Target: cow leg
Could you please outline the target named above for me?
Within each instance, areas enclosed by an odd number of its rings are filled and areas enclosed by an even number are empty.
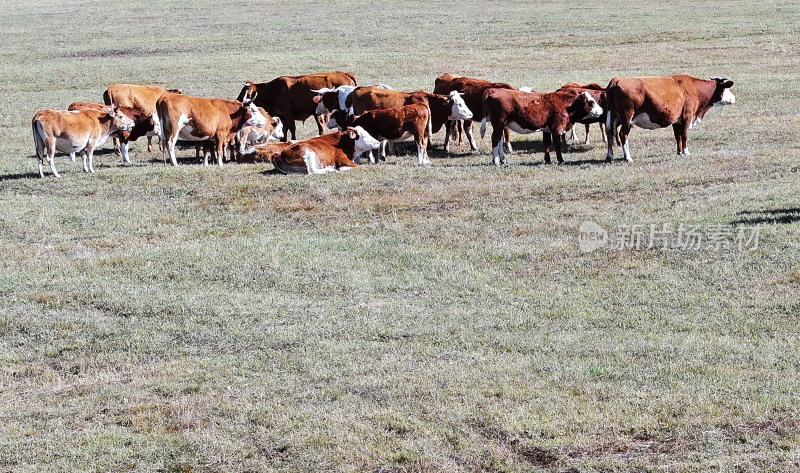
[[[216,144],[215,151],[217,155],[217,163],[219,167],[223,167],[224,153],[225,146],[225,142],[222,138],[218,136],[216,140]]]
[[[415,141],[417,148],[417,153],[418,165],[422,165],[426,164],[426,155],[424,147],[424,138],[419,136],[415,136]]]
[[[475,139],[473,133],[473,121],[470,120],[465,126],[464,132],[466,135],[470,146],[473,152],[478,151],[478,147]]]
[[[568,138],[572,141],[577,141],[577,136],[575,131],[575,127],[573,126],[570,130],[570,138]]]
[[[687,147],[688,135],[688,130],[687,121],[685,118],[678,122],[677,122],[672,125],[677,146],[677,154],[682,155],[689,156],[690,154]]]
[[[629,149],[629,144],[628,140],[631,129],[630,123],[623,120],[620,125],[619,134],[620,141],[622,145],[623,154],[623,158],[627,161],[632,161]]]
[[[68,155],[70,156],[70,160],[73,164],[75,161],[76,157],[74,152],[72,152]]]
[[[117,156],[121,156],[121,141],[119,137],[115,136],[113,139],[114,151]]]
[[[502,126],[498,125],[492,124],[493,128],[491,139],[492,139],[492,162],[494,165],[498,165],[502,162],[500,161],[505,162],[504,139],[504,135]]]
[[[94,175],[95,171],[93,167],[93,152],[94,148],[92,146],[91,148],[87,147],[86,153],[88,157],[88,164],[89,172]]]
[[[551,133],[543,132],[543,136],[544,158],[544,164],[551,164],[550,151],[550,147],[552,143],[552,137]],[[560,143],[561,138],[558,135],[556,140]]]
[[[53,174],[56,178],[60,178],[61,177],[59,173],[57,171],[54,162],[54,154],[50,154],[47,158],[50,169]],[[42,169],[42,164],[40,161],[40,177],[44,177]]]
[[[562,132],[560,133],[556,133],[556,136],[561,138],[555,140],[555,149],[557,160],[559,164],[563,164],[562,149],[562,144],[565,139],[566,132]]]
[[[610,111],[606,118],[606,122],[607,152],[607,156],[606,160],[609,162],[614,159],[613,147],[615,139],[616,134],[617,120],[612,118]]]
[[[506,129],[503,129],[503,133],[505,146],[506,151],[509,153],[513,152],[513,151],[510,140],[510,130]],[[505,161],[503,158],[503,162]]]
[[[602,140],[605,144],[607,141],[606,132],[606,128],[604,123],[602,122],[600,122],[600,128]]]
[[[451,134],[453,133],[454,121],[448,119],[445,123],[445,132],[444,151],[449,152],[450,150],[449,146],[451,138]]]
[[[590,126],[589,124],[585,124],[585,128],[586,134],[584,142],[584,144],[589,144],[590,138],[589,134],[590,132]]]
[[[177,133],[174,138],[168,139],[166,145],[171,164],[174,166],[178,165],[176,157],[175,148],[177,140]]]
[[[130,164],[129,154],[128,153],[128,141],[126,140],[122,141],[121,139],[120,146],[121,154],[123,162],[126,163]]]

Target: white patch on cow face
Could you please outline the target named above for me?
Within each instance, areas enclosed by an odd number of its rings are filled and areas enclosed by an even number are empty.
[[[244,125],[249,126],[262,127],[266,125],[267,121],[265,117],[253,103],[249,104],[249,109],[252,115],[247,121]]]
[[[355,149],[357,154],[363,152],[376,149],[380,146],[380,142],[374,138],[360,126],[353,127],[357,134],[357,137],[355,141]]]
[[[454,120],[467,120],[473,118],[473,113],[469,109],[458,91],[451,91],[449,95],[453,102],[451,109],[451,114],[449,119]]]
[[[662,126],[658,124],[652,122],[648,114],[646,113],[641,113],[631,118],[631,124],[636,126],[642,128],[650,130],[662,128]]]
[[[350,94],[356,87],[354,86],[342,85],[337,88],[338,96],[339,109],[343,110],[347,107],[345,103],[346,99]]]
[[[283,139],[284,135],[284,129],[283,124],[279,117],[275,117],[274,119],[276,123],[274,127],[272,132],[266,141],[277,141]]]
[[[713,106],[722,106],[727,105],[734,104],[736,100],[734,95],[729,88],[723,89],[723,92],[720,101],[714,103]]]
[[[131,131],[135,125],[135,121],[124,114],[124,113],[117,111],[115,114],[115,124],[117,124],[121,130],[126,131]]]
[[[593,97],[587,92],[582,93],[585,95],[590,104],[592,104],[592,108],[590,112],[584,118],[584,120],[590,119],[597,118],[601,116],[603,112],[603,110]]]

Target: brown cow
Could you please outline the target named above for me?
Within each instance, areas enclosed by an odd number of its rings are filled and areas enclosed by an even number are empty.
[[[237,100],[242,101],[248,97],[258,97],[253,101],[257,106],[265,109],[270,115],[280,117],[283,124],[291,135],[291,139],[296,139],[296,120],[304,121],[311,116],[315,116],[319,134],[323,134],[326,117],[316,114],[317,103],[313,100],[318,94],[313,91],[325,88],[333,88],[343,85],[357,85],[357,80],[354,74],[345,72],[329,72],[297,76],[282,76],[265,83],[246,82],[238,95]]]
[[[181,89],[165,89],[161,87],[152,85],[148,86],[118,83],[110,85],[103,94],[104,103],[107,105],[113,104],[119,106],[134,108],[153,118],[154,129],[146,133],[148,140],[148,151],[152,153],[152,136],[160,136],[160,132],[156,127],[160,126],[158,118],[153,116],[156,112],[156,102],[165,92],[182,93]],[[123,141],[119,141],[115,138],[115,150],[117,154],[121,154],[125,162],[130,162],[127,153],[127,143]],[[128,140],[133,142],[136,138]]]
[[[679,74],[667,76],[632,77],[614,77],[607,86],[607,97],[610,113],[606,121],[606,131],[608,135],[608,147],[607,160],[611,161],[614,157],[612,135],[619,125],[619,137],[623,150],[624,160],[631,161],[628,143],[628,137],[633,125],[647,129],[663,128],[672,125],[677,145],[677,155],[690,155],[687,146],[689,129],[701,122],[708,110],[716,106],[722,106],[735,103],[735,97],[730,90],[734,83],[726,78],[716,77],[709,80],[703,80]]]
[[[417,157],[419,165],[430,164],[427,153],[427,144],[430,134],[431,121],[429,109],[425,105],[413,104],[402,107],[369,111],[359,116],[355,115],[351,116],[345,110],[337,110],[332,113],[327,126],[333,128],[361,127],[376,139],[381,140],[381,159],[385,161],[385,141],[401,141],[409,138],[413,138],[417,147]],[[370,162],[374,164],[375,160],[370,151]]]
[[[69,153],[83,152],[83,166],[85,172],[94,173],[93,162],[93,155],[95,148],[105,142],[109,135],[119,130],[131,131],[134,125],[133,120],[115,108],[108,110],[78,110],[74,111],[52,110],[43,110],[36,113],[32,120],[32,131],[39,168],[40,177],[44,177],[43,164],[46,158],[54,177],[61,177],[54,166],[54,156],[57,151]]]
[[[477,144],[473,135],[473,121],[484,118],[483,102],[484,92],[490,88],[495,88],[514,89],[511,85],[504,83],[492,82],[487,80],[464,77],[454,74],[447,73],[440,76],[435,80],[434,93],[446,95],[453,91],[457,91],[462,94],[462,98],[473,115],[473,119],[463,124],[463,128],[471,148],[474,152],[478,150]],[[448,122],[448,129],[446,134],[444,147],[445,151],[449,151],[450,129],[458,124],[452,122]],[[511,151],[508,131],[505,131],[505,142],[507,147],[507,151]]]
[[[322,174],[347,170],[358,165],[353,160],[356,155],[366,151],[377,149],[380,143],[360,127],[353,127],[341,132],[327,134],[286,145],[267,144],[246,150],[246,154],[256,153],[255,161],[267,160],[272,163],[276,170],[284,174],[293,173]]]
[[[273,140],[282,140],[284,136],[283,125],[279,117],[272,117],[262,108],[258,109],[266,119],[266,123],[262,126],[247,126],[239,130],[235,135],[233,141],[234,150],[241,156],[242,152],[247,148],[253,146],[266,143]],[[232,156],[237,155],[231,152]]]
[[[431,133],[437,133],[448,120],[470,119],[474,116],[464,102],[459,92],[453,91],[448,95],[433,94],[422,90],[411,92],[403,92],[375,87],[357,87],[349,96],[351,107],[350,114],[360,115],[368,111],[375,110],[401,107],[406,105],[417,104],[425,105],[430,109],[431,123]]]
[[[555,148],[558,162],[562,164],[561,145],[561,137],[572,124],[581,120],[600,116],[603,110],[588,92],[576,93],[572,91],[547,93],[528,93],[516,90],[500,89],[488,89],[484,101],[484,109],[493,128],[492,137],[492,162],[497,165],[505,162],[505,151],[502,145],[503,138],[503,127],[522,134],[544,131],[544,162],[550,164],[550,147],[551,135],[556,135]],[[486,128],[485,118],[481,128],[482,137]]]
[[[133,120],[135,124],[132,130],[128,131],[120,130],[112,134],[115,139],[119,139],[121,146],[121,153],[123,162],[130,163],[128,152],[128,142],[137,140],[138,138],[152,133],[154,129],[154,120],[152,116],[132,107],[120,106],[117,109]],[[86,109],[97,110],[112,110],[114,106],[100,104],[91,102],[73,102],[68,108],[69,111]],[[70,158],[74,163],[74,153],[70,153]]]
[[[211,98],[204,98],[168,93],[157,100],[157,113],[160,120],[161,138],[167,149],[172,165],[176,167],[175,145],[178,139],[190,141],[199,141],[212,140],[215,146],[215,152],[219,166],[223,166],[223,147],[244,126],[263,126],[267,120],[250,100],[243,102]],[[206,153],[203,165],[208,165],[208,155]]]
[[[580,92],[589,92],[602,108],[604,112],[600,117],[577,122],[585,125],[586,134],[584,144],[589,144],[590,139],[589,132],[591,123],[599,123],[603,142],[606,142],[605,121],[608,108],[606,97],[605,88],[598,84],[594,83],[587,84],[580,82],[569,82],[561,87],[558,91],[563,91],[570,89]],[[571,129],[570,140],[577,140],[574,125]]]

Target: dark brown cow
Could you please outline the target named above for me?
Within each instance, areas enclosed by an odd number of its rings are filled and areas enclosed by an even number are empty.
[[[340,171],[344,171],[357,166],[353,160],[356,155],[366,151],[377,149],[380,143],[360,127],[353,127],[341,132],[327,134],[286,145],[281,149],[273,144],[262,145],[254,148],[252,152],[256,154],[255,161],[267,160],[272,163],[276,170],[284,174],[292,173],[322,174]],[[246,154],[251,154],[251,150],[246,150]]]
[[[282,122],[291,135],[291,139],[296,139],[296,120],[304,121],[311,116],[315,116],[319,134],[323,134],[326,117],[316,114],[317,103],[313,100],[318,94],[315,90],[326,88],[333,88],[344,85],[357,85],[357,80],[355,74],[344,72],[328,72],[297,76],[282,76],[265,83],[256,83],[252,81],[247,81],[236,99],[243,102],[244,98],[258,96],[253,100],[257,106],[265,109],[270,115],[280,117]]]
[[[690,155],[687,146],[689,129],[701,122],[708,110],[716,106],[722,106],[735,103],[735,97],[730,90],[734,83],[726,78],[715,77],[710,80],[697,79],[686,75],[678,74],[667,76],[631,77],[616,77],[611,80],[606,88],[610,114],[606,121],[606,131],[609,137],[607,160],[613,160],[613,143],[611,137],[618,125],[624,160],[631,161],[628,143],[628,137],[633,125],[647,129],[654,129],[672,126],[677,145],[677,155]]]
[[[159,124],[158,118],[153,116],[156,112],[156,102],[165,92],[178,93],[182,93],[181,89],[165,89],[161,87],[152,85],[146,86],[131,84],[118,83],[110,85],[103,94],[103,100],[106,105],[114,105],[134,108],[153,118],[154,129],[146,133],[148,140],[148,151],[152,153],[152,136],[160,136],[160,131],[156,128]],[[120,142],[115,138],[115,151],[123,156],[124,162],[130,162],[127,153],[127,143]],[[135,141],[129,137],[129,141]]]
[[[119,139],[121,146],[121,153],[123,162],[130,163],[128,152],[128,142],[137,140],[139,138],[153,133],[154,127],[154,120],[152,116],[147,114],[136,108],[124,106],[119,106],[118,110],[134,121],[134,127],[131,131],[120,130],[112,134],[115,139]],[[68,110],[82,110],[86,109],[93,110],[111,110],[113,106],[89,102],[73,102],[68,108]],[[74,153],[69,156],[74,162]]]
[[[573,92],[533,93],[504,89],[490,89],[486,92],[484,107],[488,119],[492,125],[492,162],[496,165],[505,163],[505,151],[502,145],[504,127],[523,134],[544,131],[544,155],[545,163],[550,163],[550,149],[551,135],[556,134],[555,147],[558,162],[562,164],[561,145],[561,137],[570,126],[580,120],[601,116],[602,109],[588,92],[577,93]],[[485,132],[485,120],[481,128],[482,137]]]
[[[361,115],[349,115],[344,109],[332,112],[327,127],[343,129],[360,126],[376,139],[381,141],[381,159],[385,161],[385,141],[401,141],[409,138],[413,138],[417,147],[417,157],[419,165],[430,164],[427,153],[427,144],[430,134],[431,121],[429,109],[425,105],[414,104],[403,107],[368,111]],[[375,159],[370,151],[370,162],[375,164]]]
[[[481,119],[485,116],[483,105],[484,92],[488,89],[492,88],[515,89],[510,85],[505,83],[493,82],[487,80],[464,77],[454,74],[447,73],[440,76],[435,80],[434,93],[446,95],[453,91],[457,91],[462,94],[462,98],[467,106],[473,114],[473,119],[464,124],[463,128],[467,137],[470,146],[473,151],[477,151],[478,147],[473,135],[473,121]],[[448,122],[448,130],[444,145],[445,151],[449,151],[450,134],[450,128],[457,125],[452,122]],[[505,133],[505,142],[507,147],[507,151],[511,152],[510,143],[508,136],[508,130]]]
[[[406,105],[417,104],[425,105],[430,109],[431,123],[431,132],[435,133],[439,131],[447,120],[472,119],[473,115],[457,91],[453,91],[448,95],[433,94],[422,90],[411,92],[403,92],[375,87],[357,87],[350,95],[348,99],[351,104],[351,114],[360,115],[368,111],[375,110],[401,107]]]
[[[54,165],[54,156],[57,151],[69,153],[83,152],[83,166],[85,172],[94,173],[93,162],[93,153],[96,147],[104,143],[109,135],[119,130],[125,130],[130,131],[134,125],[134,121],[115,108],[108,110],[77,110],[73,111],[55,110],[43,110],[36,113],[32,120],[32,131],[39,168],[40,177],[44,177],[43,164],[46,158],[55,177],[60,177]]]
[[[199,141],[212,140],[215,146],[215,152],[219,166],[223,166],[223,148],[239,130],[246,126],[263,126],[267,120],[250,100],[243,102],[211,98],[192,97],[187,95],[167,93],[157,100],[157,113],[160,120],[161,138],[167,149],[172,165],[176,167],[175,145],[178,139],[189,141]],[[204,165],[208,165],[207,153],[204,160]]]
[[[603,109],[604,113],[599,117],[577,122],[585,125],[586,134],[584,144],[589,144],[590,139],[589,132],[591,123],[599,123],[603,142],[606,142],[605,122],[608,107],[606,97],[605,88],[598,84],[594,83],[587,84],[580,82],[569,82],[561,87],[558,91],[574,90],[580,92],[588,91]],[[570,140],[578,140],[575,131],[575,127],[572,126]]]

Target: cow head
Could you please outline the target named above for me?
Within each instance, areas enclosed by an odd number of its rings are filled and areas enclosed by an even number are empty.
[[[600,117],[603,113],[603,109],[597,102],[588,92],[584,91],[576,96],[574,101],[571,106],[567,107],[571,121],[579,121],[592,119]]]
[[[451,104],[451,113],[448,119],[453,120],[467,120],[472,118],[473,114],[467,106],[462,97],[464,94],[457,91],[452,91],[449,93],[449,97]]]
[[[257,86],[255,82],[249,80],[244,83],[237,100],[244,102],[249,100],[250,101],[254,100],[257,94],[256,89],[257,91]]]
[[[110,117],[112,121],[111,123],[111,127],[116,130],[125,131],[131,131],[134,127],[136,123],[133,119],[124,114],[123,112],[119,111],[117,107],[112,104],[110,110],[107,110],[108,117]]]
[[[343,130],[347,128],[357,117],[348,114],[348,112],[343,110],[334,110],[330,115],[329,119],[326,126],[330,129],[339,128],[337,129]]]
[[[272,121],[270,125],[272,126],[272,131],[270,135],[267,140],[268,141],[274,140],[277,141],[283,139],[284,135],[283,125],[279,117],[271,117]]]
[[[262,127],[268,123],[265,117],[261,112],[259,108],[255,106],[252,102],[253,98],[249,98],[242,102],[242,107],[245,108],[245,115],[247,118],[244,126]]]
[[[364,152],[376,149],[380,146],[380,142],[374,138],[360,126],[346,128],[346,134],[355,141],[355,154],[356,156]]]
[[[723,106],[725,105],[734,104],[736,99],[734,95],[730,90],[734,83],[726,77],[714,77],[710,79],[716,81],[716,87],[711,99],[712,106]]]

